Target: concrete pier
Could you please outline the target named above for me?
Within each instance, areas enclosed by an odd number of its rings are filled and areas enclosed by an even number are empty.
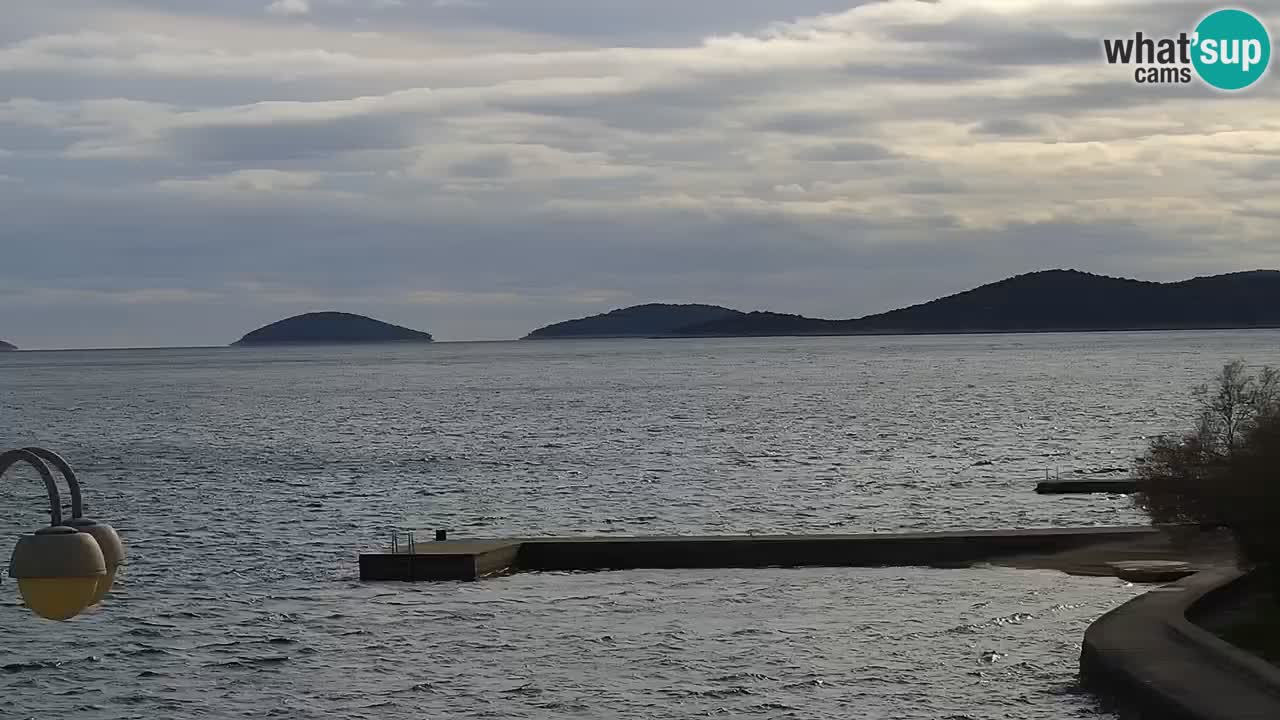
[[[411,552],[362,554],[359,559],[361,580],[435,581],[452,580],[477,580],[488,576],[506,573],[517,565],[517,556],[521,546],[520,541],[504,540],[457,540],[415,543]]]
[[[1082,479],[1053,479],[1040,481],[1036,487],[1036,492],[1040,494],[1084,494],[1107,493],[1127,494],[1137,492],[1138,481],[1132,478],[1116,479]]]
[[[1157,534],[1161,531],[1148,527],[1106,527],[1092,528],[1008,530],[889,534],[736,536],[572,537],[459,540],[415,543],[411,551],[367,553],[358,557],[362,581],[421,581],[476,580],[494,575],[524,571],[589,571],[651,568],[739,568],[816,566],[839,567],[927,566],[960,567],[1004,557],[1061,552],[1101,543],[1130,541]]]

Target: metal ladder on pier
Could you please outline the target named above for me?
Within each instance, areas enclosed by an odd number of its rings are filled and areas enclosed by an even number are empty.
[[[416,541],[415,530],[403,530],[396,527],[390,529],[391,537],[391,541],[390,545],[392,554],[413,554]]]

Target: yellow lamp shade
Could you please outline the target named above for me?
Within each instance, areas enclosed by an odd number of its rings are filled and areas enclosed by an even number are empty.
[[[98,578],[94,595],[89,604],[91,606],[96,606],[101,602],[112,588],[116,575],[116,567],[109,567],[106,574]]]
[[[21,537],[15,547],[10,562],[9,575],[18,580],[20,591],[27,606],[39,615],[54,620],[66,620],[78,614],[92,602],[100,581],[107,573],[104,556],[96,540],[90,535],[65,526],[51,526]]]
[[[79,532],[87,534],[94,538],[103,554],[106,572],[98,581],[98,588],[90,605],[98,605],[112,586],[119,566],[125,558],[124,546],[118,534],[111,525],[87,518],[81,517],[69,520],[66,524]]]
[[[71,619],[79,614],[93,602],[100,580],[95,577],[73,577],[71,578],[34,578],[18,579],[18,585],[25,605],[38,615],[50,620],[63,621]]]

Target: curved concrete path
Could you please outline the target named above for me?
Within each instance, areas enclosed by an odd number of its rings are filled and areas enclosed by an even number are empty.
[[[1081,680],[1087,688],[1115,701],[1122,717],[1155,720],[1272,720],[1280,719],[1280,668],[1232,645],[1188,620],[1188,613],[1211,612],[1216,599],[1236,590],[1243,574],[1233,570],[1209,570],[1138,597],[1099,619],[1086,632],[1080,660]]]

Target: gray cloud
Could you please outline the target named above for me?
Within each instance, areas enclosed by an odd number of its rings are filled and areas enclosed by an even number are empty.
[[[801,135],[817,135],[845,131],[859,124],[859,117],[852,111],[820,110],[818,111],[786,111],[770,115],[755,124],[755,129]]]
[[[676,74],[663,82],[637,86],[633,89],[602,93],[585,91],[540,98],[518,98],[496,101],[492,104],[503,110],[576,119],[589,119],[608,126],[629,130],[650,131],[678,131],[700,126],[720,124],[723,113],[738,105],[757,103],[777,93],[789,94],[801,88],[820,83],[833,72],[827,69],[802,67],[774,71],[764,74],[758,72],[722,70]]]
[[[1272,157],[1254,159],[1238,171],[1241,176],[1255,181],[1269,181],[1274,182],[1280,178],[1280,158]]]
[[[1051,65],[1098,59],[1101,52],[1099,38],[1074,35],[1044,23],[1015,23],[1000,15],[974,12],[956,16],[942,23],[892,25],[888,29],[892,37],[904,41],[937,45],[943,56],[978,65]]]
[[[875,143],[850,141],[807,148],[797,154],[798,159],[806,161],[823,162],[863,162],[883,160],[893,158],[895,154],[883,146]]]
[[[906,194],[916,194],[927,195],[964,193],[968,187],[960,182],[941,180],[932,180],[922,179],[904,182],[899,187],[900,192]]]
[[[933,62],[915,62],[895,64],[885,64],[873,62],[850,63],[843,67],[843,74],[851,80],[865,80],[881,82],[934,83],[950,83],[998,78],[1012,74],[1009,69],[996,64],[967,61],[959,62],[940,56]]]
[[[197,162],[249,163],[255,165],[269,164],[279,161],[324,158],[351,151],[403,148],[414,144],[416,135],[425,123],[421,116],[402,114],[371,114],[300,121],[276,120],[259,124],[212,124],[174,128],[167,133],[168,144],[177,152]]]
[[[624,0],[542,0],[535,4],[522,0],[485,0],[473,3],[438,3],[421,15],[422,22],[441,22],[464,26],[482,25],[550,35],[583,38],[605,43],[629,40],[655,45],[685,44],[709,35],[753,31],[766,24],[825,13],[844,11],[866,0],[794,0],[781,10],[773,0],[736,0],[731,6],[720,2],[688,2],[684,0],[654,0],[640,4]]]
[[[450,166],[450,173],[456,176],[478,178],[498,178],[508,176],[512,170],[512,162],[509,156],[502,154],[491,154],[485,156],[481,156],[454,163]]]
[[[982,121],[972,129],[972,133],[980,135],[1015,136],[1035,135],[1042,132],[1042,128],[1033,122],[1024,119],[1012,118],[995,118]]]

